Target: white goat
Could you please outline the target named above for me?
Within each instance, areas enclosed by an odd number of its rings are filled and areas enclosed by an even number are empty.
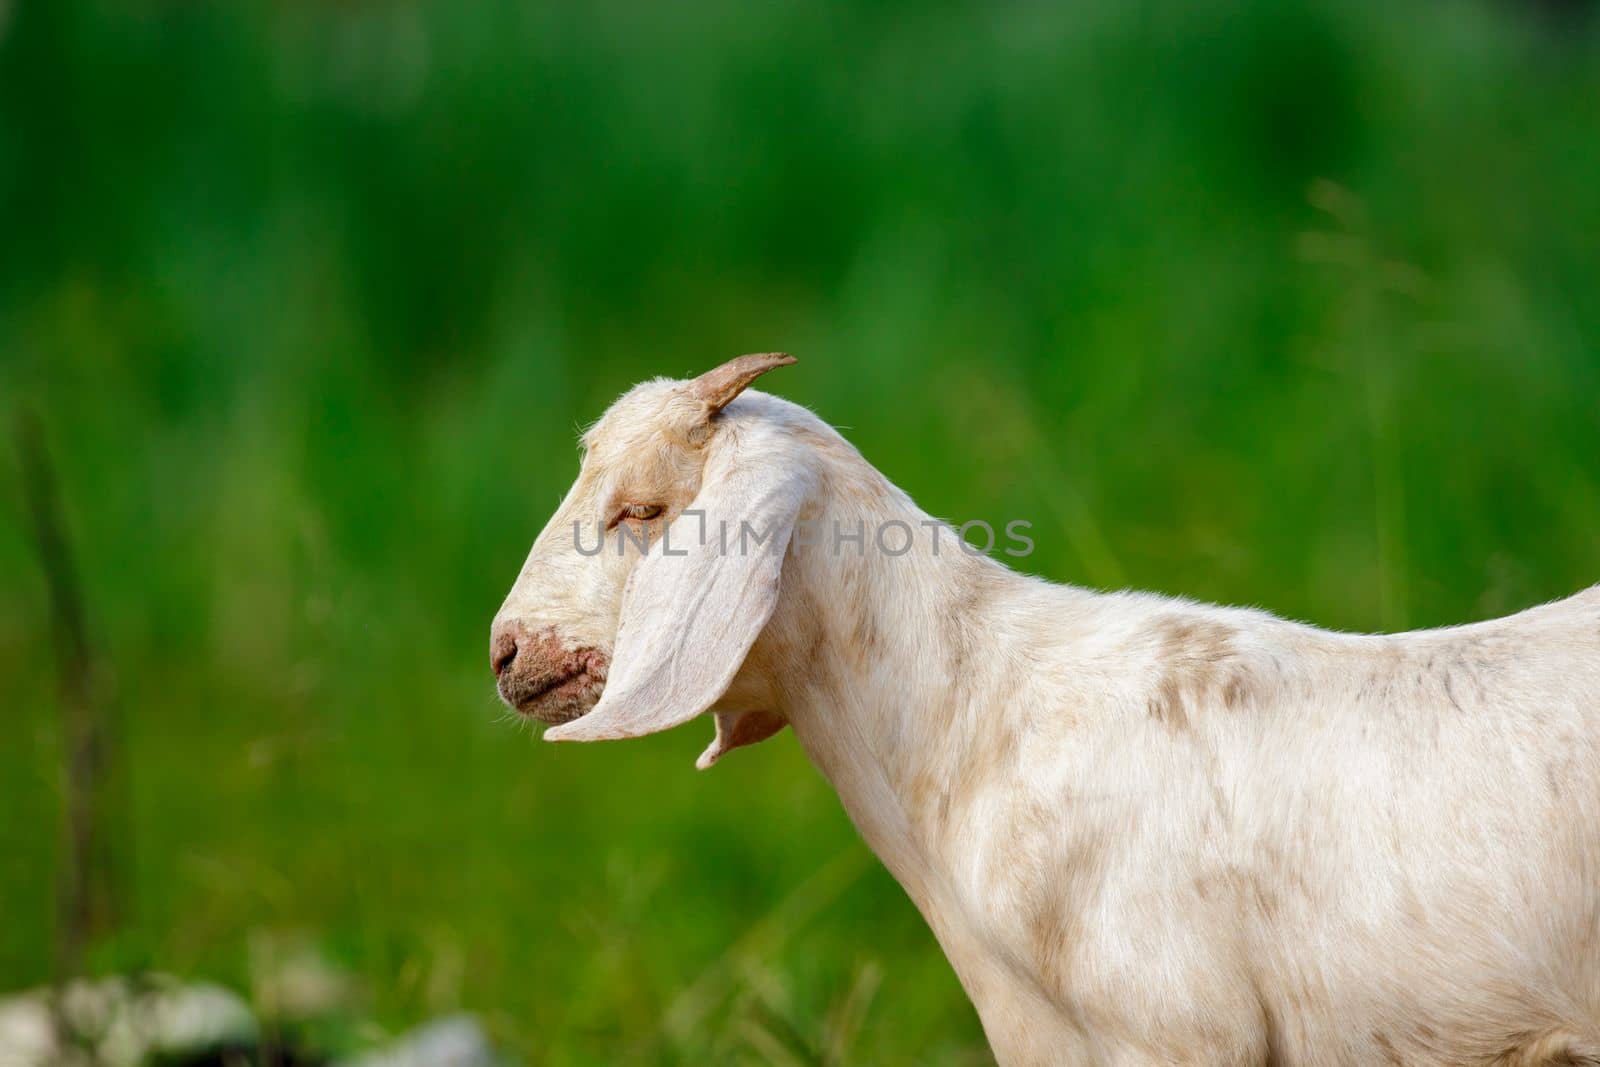
[[[714,711],[716,735],[700,766],[789,725],[871,846],[911,895],[949,956],[1001,1064],[1472,1065],[1600,1064],[1600,588],[1499,621],[1391,636],[1340,635],[1254,612],[1131,593],[1104,595],[1026,577],[963,550],[825,423],[798,406],[744,387],[791,358],[746,355],[690,382],[650,381],[626,393],[586,435],[581,473],[532,551],[493,625],[492,657],[503,698],[523,713],[557,725],[550,741],[639,737]]]

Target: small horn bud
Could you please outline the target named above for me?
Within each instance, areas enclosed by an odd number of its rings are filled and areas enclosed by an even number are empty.
[[[733,400],[759,376],[778,367],[795,363],[797,359],[786,353],[758,353],[740,356],[704,373],[689,383],[691,393],[706,405],[708,414],[715,414]]]

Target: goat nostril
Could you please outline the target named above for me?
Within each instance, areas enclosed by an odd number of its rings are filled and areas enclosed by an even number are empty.
[[[493,669],[495,677],[498,679],[514,660],[517,653],[514,646],[510,651],[502,654],[495,658],[493,662]]]
[[[517,642],[508,634],[497,635],[492,644],[491,653],[491,663],[494,675],[498,679],[515,659],[518,653]]]

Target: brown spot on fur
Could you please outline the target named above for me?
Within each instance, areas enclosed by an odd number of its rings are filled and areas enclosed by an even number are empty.
[[[1170,615],[1156,620],[1153,629],[1156,645],[1156,659],[1162,673],[1147,704],[1150,715],[1177,732],[1191,727],[1189,710],[1208,698],[1214,698],[1230,711],[1242,708],[1252,699],[1255,689],[1254,680],[1234,647],[1235,630],[1223,624],[1204,619]]]
[[[1073,836],[1071,848],[1063,848],[1064,814],[1035,799],[1021,813],[1015,831],[1016,847],[1012,857],[1015,865],[1033,869],[1025,884],[1037,887],[1024,902],[1021,915],[1026,933],[1025,945],[1046,993],[1055,1002],[1070,984],[1073,951],[1081,937],[1083,914],[1066,903],[1088,889],[1085,879],[1098,877],[1098,838],[1091,832]]]
[[[1225,706],[1231,709],[1236,709],[1242,706],[1250,694],[1250,690],[1243,672],[1236,672],[1229,676],[1223,688],[1223,698]]]
[[[1279,900],[1277,894],[1258,877],[1251,877],[1249,882],[1254,898],[1261,913],[1268,918],[1274,917],[1279,910]]]
[[[1170,672],[1162,677],[1150,702],[1149,709],[1151,716],[1174,730],[1187,730],[1190,724],[1183,706],[1182,689],[1176,677]]]
[[[827,652],[827,643],[818,608],[806,592],[795,596],[792,610],[783,613],[788,624],[781,649],[783,666],[780,670],[780,676],[798,679],[813,680],[826,672],[824,662]]]
[[[942,635],[948,649],[947,670],[955,687],[964,685],[968,672],[967,666],[975,649],[983,647],[989,636],[971,631],[985,617],[984,610],[993,592],[980,576],[966,574],[954,595],[948,618],[940,621]],[[960,551],[957,547],[949,551]]]
[[[851,629],[848,636],[849,646],[864,662],[873,663],[884,653],[885,641],[872,610],[872,606],[865,596],[854,596],[850,601],[854,608],[854,617],[851,622]]]
[[[1073,939],[1072,935],[1073,925],[1065,907],[1060,901],[1041,895],[1033,900],[1026,916],[1028,938],[1035,964],[1047,990],[1054,992],[1064,988],[1069,967],[1068,958]]]
[[[1401,1057],[1390,1039],[1383,1033],[1375,1031],[1371,1034],[1372,1041],[1379,1047],[1384,1056],[1384,1062],[1391,1065],[1399,1065],[1403,1067],[1405,1062]]]
[[[1220,890],[1223,906],[1229,908],[1252,906],[1264,917],[1273,918],[1281,911],[1279,895],[1259,876],[1236,866],[1197,875],[1191,884],[1200,900],[1209,900]]]
[[[1512,1044],[1491,1061],[1490,1067],[1587,1067],[1594,1062],[1590,1056],[1573,1048],[1578,1042],[1570,1034],[1559,1032],[1536,1033],[1524,1031],[1513,1036]]]

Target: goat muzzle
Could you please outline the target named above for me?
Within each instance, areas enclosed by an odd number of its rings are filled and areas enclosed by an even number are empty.
[[[575,647],[561,640],[552,627],[534,629],[517,620],[496,623],[491,636],[490,658],[501,700],[521,715],[551,724],[573,721],[594,706],[603,690],[608,666],[608,656],[593,647]]]

